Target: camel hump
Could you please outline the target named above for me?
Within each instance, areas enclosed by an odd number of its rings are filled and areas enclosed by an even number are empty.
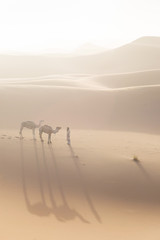
[[[35,127],[35,123],[32,121],[25,121],[20,124],[24,127],[30,128],[34,128]]]
[[[33,124],[33,122],[31,121],[27,121],[24,123],[29,124]]]
[[[52,132],[52,127],[47,125],[44,125],[40,127],[39,131],[42,131],[47,133]]]
[[[47,128],[52,128],[48,125],[42,125]]]

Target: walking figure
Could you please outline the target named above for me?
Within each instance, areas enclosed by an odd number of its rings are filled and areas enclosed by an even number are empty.
[[[71,128],[67,127],[67,143],[69,146],[71,142],[70,139],[70,129]]]

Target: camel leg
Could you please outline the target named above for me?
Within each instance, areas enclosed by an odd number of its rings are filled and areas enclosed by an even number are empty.
[[[33,139],[36,140],[35,135],[35,128],[32,129],[33,133]]]
[[[39,135],[42,143],[44,140],[42,138],[42,133],[43,132],[39,131]]]
[[[48,144],[52,143],[51,142],[51,134],[48,134]]]
[[[50,136],[50,143],[52,143],[51,138],[51,133]]]
[[[20,137],[21,138],[23,138],[22,133],[23,129],[23,125],[21,125],[20,132],[19,131]]]

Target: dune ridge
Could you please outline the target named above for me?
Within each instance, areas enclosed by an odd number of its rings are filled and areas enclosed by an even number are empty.
[[[97,54],[81,56],[72,56],[42,55],[23,55],[25,56],[17,55],[0,55],[0,61],[1,67],[0,78],[19,77],[33,77],[45,75],[62,74],[97,74],[120,73],[138,71],[156,69],[160,69],[160,48],[155,46],[153,40],[153,44],[145,45],[146,37],[143,45],[143,42],[139,45],[133,42],[118,48],[102,52]]]
[[[159,70],[154,71],[148,71],[129,74],[112,75],[88,76],[90,75],[78,77],[72,76],[53,77],[51,76],[39,79],[27,79],[21,82],[20,79],[8,82],[6,81],[0,84],[1,100],[0,104],[1,110],[1,119],[0,123],[2,128],[18,128],[21,121],[28,119],[35,119],[36,122],[40,119],[44,119],[52,125],[53,123],[59,125],[65,126],[69,125],[74,128],[107,129],[114,129],[128,131],[138,131],[154,133],[159,133],[159,101],[160,91]]]

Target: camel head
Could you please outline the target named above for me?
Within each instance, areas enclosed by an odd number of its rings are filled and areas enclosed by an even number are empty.
[[[54,129],[53,132],[55,134],[62,128],[60,127],[56,127],[55,131]]]

